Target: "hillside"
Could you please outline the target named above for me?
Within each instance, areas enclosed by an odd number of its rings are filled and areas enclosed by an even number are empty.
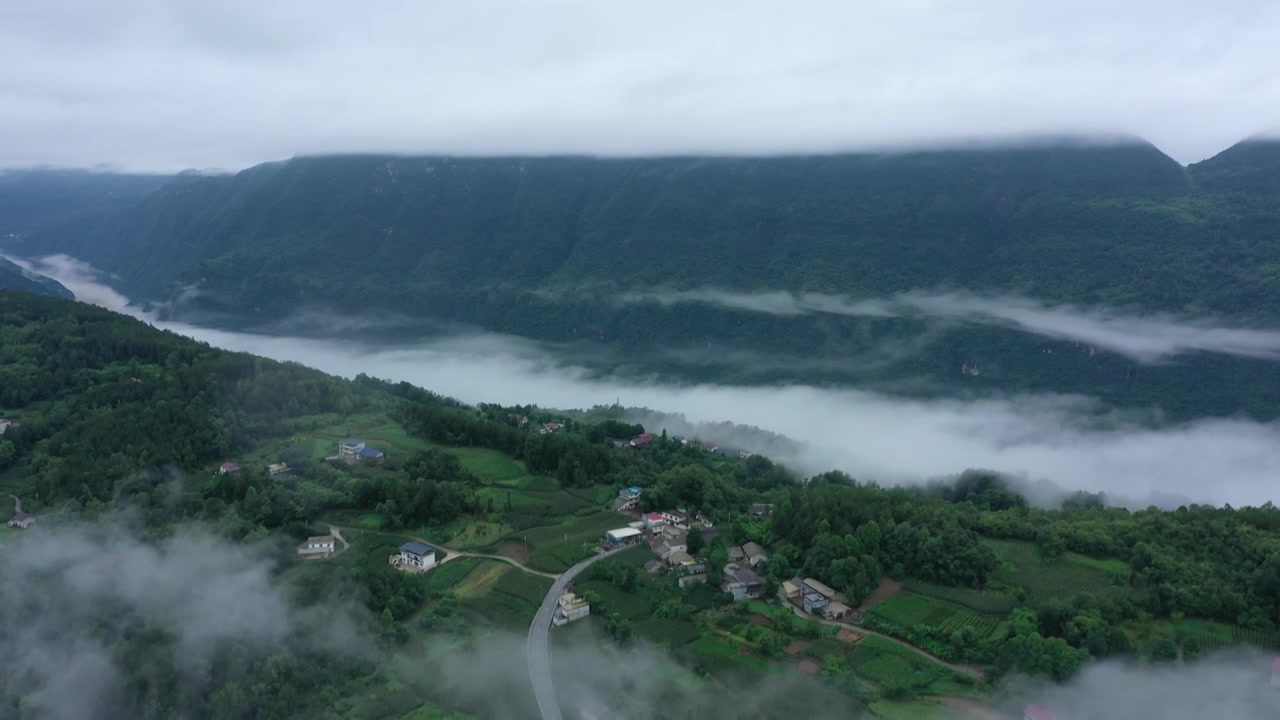
[[[1280,649],[1280,515],[1274,507],[1128,512],[1076,496],[1061,510],[1035,510],[994,476],[967,472],[955,484],[915,490],[878,488],[833,472],[801,483],[764,457],[728,458],[661,434],[644,450],[613,445],[644,430],[605,413],[563,413],[533,407],[466,406],[404,383],[333,378],[300,366],[222,351],[100,309],[24,293],[0,292],[0,416],[19,421],[0,437],[0,488],[41,519],[31,530],[2,530],[0,635],[0,708],[46,708],[58,674],[17,651],[26,631],[40,631],[46,654],[91,647],[122,674],[106,701],[116,715],[167,718],[178,708],[195,717],[415,718],[444,716],[450,707],[485,717],[528,717],[528,674],[501,659],[523,655],[502,633],[521,638],[552,576],[592,553],[604,532],[634,519],[608,510],[621,487],[640,486],[645,511],[686,507],[707,517],[686,540],[718,578],[732,548],[753,541],[767,548],[761,599],[735,604],[712,583],[681,590],[671,574],[639,569],[655,557],[647,544],[615,553],[576,583],[594,605],[590,621],[554,631],[559,682],[603,688],[638,717],[790,717],[798,707],[837,709],[841,717],[889,717],[940,710],[937,698],[982,704],[1010,671],[1066,681],[1099,659],[1128,656],[1180,673],[1179,664],[1239,646]],[[230,628],[202,630],[193,648],[207,661],[197,672],[170,657],[188,637],[160,597],[192,599],[230,584],[263,592],[239,567],[267,544],[271,583],[287,598],[294,632],[250,641],[239,616],[211,612]],[[833,626],[802,618],[774,594],[794,577],[819,579],[866,613],[862,621]],[[449,549],[453,558],[423,576],[397,572],[386,558],[410,538]],[[387,454],[378,466],[330,460],[339,439],[356,435]],[[299,561],[292,546],[309,535],[337,531],[344,539],[331,559]],[[184,584],[174,564],[157,561],[195,542],[204,559]],[[636,664],[663,668],[643,681],[618,684],[619,651]],[[335,612],[356,605],[337,649],[308,634],[317,619],[324,637],[335,635]],[[1244,688],[1239,703],[1271,702],[1262,672],[1255,689]],[[99,578],[117,563],[140,587]],[[18,574],[49,555],[61,558],[17,582]],[[994,696],[1014,704],[1027,698],[1016,688]],[[467,691],[478,678],[466,668],[480,668],[485,694]],[[209,528],[216,539],[190,539],[191,527]],[[281,461],[290,471],[272,476],[265,465]],[[550,434],[536,430],[552,419],[564,425]],[[231,458],[239,472],[217,472]]]
[[[74,299],[73,293],[59,283],[47,277],[27,271],[15,264],[0,256],[0,290],[13,290],[52,296],[67,299]]]
[[[711,288],[751,293],[785,290],[874,299],[914,290],[1013,293],[1040,301],[1261,323],[1278,322],[1275,229],[1280,223],[1274,168],[1277,143],[1248,141],[1187,169],[1145,144],[766,158],[663,158],[659,159],[306,157],[260,166],[229,176],[178,178],[128,206],[44,225],[3,245],[18,254],[69,253],[117,276],[118,289],[139,300],[186,299],[173,313],[187,321],[226,327],[277,327],[300,309],[404,321],[396,337],[465,325],[566,345],[565,357],[607,371],[632,368],[696,381],[849,383],[920,388],[927,392],[1049,391],[1093,395],[1118,405],[1160,407],[1173,419],[1242,412],[1266,419],[1280,417],[1279,379],[1269,363],[1192,355],[1158,368],[1090,347],[997,327],[905,317],[845,317],[833,314],[777,315],[704,303],[664,303],[654,294],[623,301],[627,292]],[[982,368],[981,378],[962,374],[965,364]]]

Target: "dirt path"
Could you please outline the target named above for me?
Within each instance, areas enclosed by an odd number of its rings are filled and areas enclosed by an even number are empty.
[[[15,515],[23,513],[21,502],[18,496],[14,495],[11,495],[14,501],[14,511]]]
[[[981,669],[973,666],[951,663],[936,656],[903,640],[879,632],[866,627],[818,618],[805,614],[802,610],[780,597],[783,603],[792,609],[797,616],[806,619],[815,619],[825,625],[841,628],[846,628],[861,634],[876,636],[896,644],[955,672],[969,676],[981,681],[985,679],[985,672]]]
[[[858,607],[858,611],[864,613],[871,608],[886,598],[901,591],[903,586],[903,582],[892,580],[891,578],[885,577],[867,599]]]
[[[470,557],[488,559],[506,563],[525,572],[553,579],[559,578],[559,574],[540,571],[529,568],[512,558],[503,555],[471,552],[452,549],[438,543],[432,542],[420,537],[404,533],[390,532],[385,534],[416,541],[445,552],[445,557],[438,560],[437,564],[443,564],[457,558]],[[331,525],[331,530],[336,531],[359,529],[349,527],[345,528]]]

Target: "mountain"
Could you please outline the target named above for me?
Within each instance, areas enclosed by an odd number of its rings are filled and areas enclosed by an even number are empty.
[[[1013,329],[921,319],[780,314],[711,304],[663,302],[662,292],[707,289],[749,293],[791,291],[878,300],[901,292],[948,290],[1028,296],[1042,302],[1223,318],[1235,323],[1278,323],[1280,204],[1273,178],[1277,143],[1250,141],[1187,168],[1145,143],[1073,144],[943,151],[756,158],[691,157],[646,159],[389,157],[376,156],[302,157],[225,176],[176,178],[131,204],[44,225],[4,245],[20,255],[65,252],[117,276],[119,289],[138,299],[186,301],[175,310],[182,319],[229,327],[282,327],[301,310],[400,321],[397,337],[464,325],[568,346],[566,358],[606,370],[657,370],[687,379],[741,382],[851,382],[958,390],[1042,390],[1090,394],[1118,404],[1160,407],[1175,417],[1236,412],[1280,417],[1280,378],[1262,361],[1193,357],[1166,368]],[[980,378],[961,372],[965,366],[982,368]]]
[[[26,170],[0,170],[0,238],[14,238],[47,226],[128,207],[172,180],[168,176],[127,174],[66,169],[41,168]]]
[[[42,275],[27,270],[0,256],[0,290],[14,290],[46,295],[68,299],[74,299],[74,294],[58,282]]]

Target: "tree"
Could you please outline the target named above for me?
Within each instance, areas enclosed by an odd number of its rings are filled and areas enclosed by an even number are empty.
[[[701,553],[705,546],[705,540],[701,528],[695,527],[690,529],[687,538],[687,552],[691,555],[696,556]]]

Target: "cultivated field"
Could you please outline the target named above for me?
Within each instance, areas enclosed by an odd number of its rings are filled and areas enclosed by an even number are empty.
[[[1055,559],[1045,559],[1039,553],[1035,545],[1029,542],[987,540],[1001,563],[993,575],[994,579],[1007,585],[1025,588],[1029,604],[1034,606],[1054,598],[1061,598],[1084,592],[1115,596],[1127,593],[1128,566],[1120,561],[1091,559],[1071,553]]]
[[[868,614],[872,616],[903,627],[927,625],[949,633],[967,625],[975,628],[980,638],[988,637],[1001,622],[1003,616],[980,614],[961,606],[921,595],[900,594],[889,597],[877,604]]]

